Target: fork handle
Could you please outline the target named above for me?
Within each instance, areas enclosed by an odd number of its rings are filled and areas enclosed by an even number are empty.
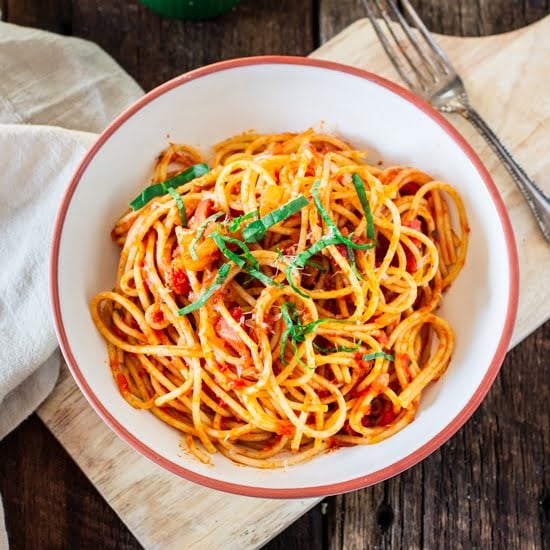
[[[471,122],[485,139],[492,147],[497,155],[509,172],[522,193],[535,216],[537,222],[546,240],[550,242],[550,199],[535,183],[515,160],[493,131],[479,114],[470,106],[466,106],[458,111],[462,116]]]

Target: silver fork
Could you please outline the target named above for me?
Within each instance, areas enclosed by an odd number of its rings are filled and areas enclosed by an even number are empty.
[[[369,18],[388,57],[403,80],[411,90],[424,98],[440,111],[450,113],[457,113],[468,119],[492,147],[513,178],[529,205],[546,240],[550,242],[550,199],[535,183],[515,160],[484,120],[471,106],[463,83],[443,51],[434,40],[408,0],[401,0],[401,4],[422,36],[424,40],[419,39],[393,0],[363,0]],[[394,16],[404,33],[405,39],[413,49],[406,49],[390,23],[390,15]],[[414,49],[415,55],[411,57]]]

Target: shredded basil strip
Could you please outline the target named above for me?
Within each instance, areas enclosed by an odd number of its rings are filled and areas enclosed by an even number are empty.
[[[209,236],[212,238],[219,249],[226,258],[232,261],[241,269],[247,264],[245,258],[237,254],[229,249],[226,244],[222,236],[219,232],[215,232]]]
[[[286,326],[281,336],[280,353],[280,360],[282,364],[287,364],[285,360],[285,353],[287,342],[291,332],[291,329],[294,325],[294,321],[291,316],[288,307],[289,302],[284,302],[281,307],[281,314]]]
[[[187,226],[187,218],[185,209],[183,201],[180,195],[172,188],[168,188],[168,192],[172,197],[175,201],[178,208],[182,226],[185,227]]]
[[[219,269],[214,281],[203,293],[196,301],[178,310],[178,315],[186,315],[204,306],[209,299],[224,283],[228,275],[231,268],[231,263],[224,263]]]
[[[258,262],[251,252],[247,245],[243,242],[236,238],[222,235],[219,232],[218,234],[223,241],[235,245],[243,251],[243,255],[247,262],[254,266],[257,270],[260,267]]]
[[[355,253],[352,249],[348,247],[347,249],[349,260],[350,258],[350,267],[352,271],[359,280],[364,280],[364,278],[357,268]]]
[[[201,163],[190,167],[175,176],[164,181],[150,186],[146,188],[134,199],[130,202],[130,206],[134,211],[143,207],[155,197],[163,195],[167,193],[169,188],[174,188],[179,186],[203,175],[209,172],[209,168],[207,164]]]
[[[263,283],[267,286],[274,286],[278,288],[282,288],[284,286],[273,279],[259,270],[253,267],[245,266],[244,271],[253,277],[257,279]]]
[[[334,236],[329,236],[323,238],[315,243],[309,248],[300,253],[295,259],[292,263],[295,267],[303,268],[312,256],[318,253],[325,248],[331,245],[340,244],[340,240]]]
[[[340,241],[334,237],[325,237],[315,243],[308,249],[302,252],[289,264],[285,270],[286,279],[289,285],[296,293],[305,298],[310,298],[309,294],[308,294],[297,287],[292,278],[292,270],[294,267],[299,268],[304,268],[307,262],[310,261],[310,258],[328,246],[335,244],[339,244]]]
[[[281,337],[280,359],[282,364],[286,364],[284,356],[287,342],[289,338],[292,346],[294,355],[301,366],[308,367],[298,355],[298,350],[296,334],[296,329],[299,324],[297,325],[300,321],[295,305],[290,302],[284,302],[281,307],[281,311],[284,322],[285,320],[286,327]],[[297,341],[304,342],[304,338],[302,338]]]
[[[305,336],[314,332],[318,325],[325,322],[337,322],[340,320],[329,318],[324,318],[304,324],[301,323],[299,315],[295,305],[290,302],[284,302],[281,307],[281,311],[282,317],[286,325],[286,327],[282,334],[281,338],[280,359],[283,364],[286,364],[284,357],[286,346],[289,338],[296,358],[301,365],[308,367],[297,355],[298,351],[297,343],[305,342]]]
[[[336,239],[338,244],[343,244],[350,248],[360,250],[366,250],[372,248],[377,245],[374,243],[370,243],[362,244],[354,243],[351,239],[344,237],[322,204],[318,194],[318,190],[321,182],[317,179],[312,188],[312,192],[314,203],[321,217],[329,229],[329,235]]]
[[[245,243],[235,238],[223,235],[217,230],[210,236],[224,256],[235,263],[239,268],[253,277],[259,280],[267,286],[274,286],[281,287],[282,285],[260,271],[260,265]],[[234,244],[242,250],[243,254],[240,255],[229,249],[226,243]]]
[[[322,347],[318,345],[314,342],[313,345],[315,349],[321,353],[325,354],[342,352],[346,352],[351,353],[357,351],[362,343],[360,340],[356,345],[351,347],[349,346],[337,346],[330,348]]]
[[[366,221],[366,236],[368,240],[374,240],[375,235],[374,228],[374,224],[372,212],[366,193],[363,181],[361,179],[357,173],[352,174],[352,181],[354,186],[360,202],[363,209]]]
[[[372,353],[366,354],[362,356],[362,360],[366,361],[378,358],[378,357],[382,357],[390,361],[394,361],[395,357],[393,355],[383,352],[376,352]]]
[[[236,232],[242,222],[258,216],[259,212],[258,210],[254,210],[243,215],[237,217],[232,220],[228,227],[231,232]]]
[[[266,235],[267,229],[286,219],[300,210],[309,203],[305,196],[301,195],[300,196],[288,202],[282,206],[270,212],[261,218],[252,222],[243,228],[242,234],[245,241],[249,243],[255,243],[261,241]]]
[[[199,260],[196,251],[196,246],[198,242],[201,238],[208,224],[216,220],[224,214],[223,212],[217,212],[208,217],[200,224],[198,228],[195,237],[191,241],[189,247],[189,251],[191,258],[195,261]]]
[[[327,235],[299,254],[294,261],[290,263],[285,272],[287,280],[292,289],[302,297],[309,298],[310,296],[296,286],[292,280],[291,273],[293,267],[303,268],[310,259],[313,256],[325,248],[332,245],[341,244],[347,246],[352,260],[352,269],[355,268],[355,262],[352,253],[353,249],[364,250],[373,248],[377,244],[373,242],[364,244],[354,243],[351,239],[344,237],[321,203],[318,192],[321,181],[317,179],[312,188],[313,201],[321,217],[327,226],[329,231]],[[359,273],[355,269],[356,275]]]
[[[307,260],[305,265],[307,265],[313,267],[317,269],[322,273],[326,273],[327,271],[327,269],[319,263],[314,261],[310,259],[311,260]]]
[[[294,282],[292,278],[292,273],[293,265],[292,263],[286,267],[285,270],[285,275],[288,283],[291,288],[299,295],[304,298],[309,299],[310,295],[301,290]]]

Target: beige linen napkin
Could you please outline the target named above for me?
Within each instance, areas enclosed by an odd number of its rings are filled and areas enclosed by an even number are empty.
[[[48,292],[48,272],[49,250],[54,218],[62,195],[76,167],[97,135],[116,115],[142,95],[141,89],[118,65],[97,46],[85,41],[0,22],[0,177],[0,257],[3,261],[0,271],[0,439],[12,430],[34,410],[53,388],[59,371],[59,356],[50,311]],[[4,527],[2,505],[0,500],[0,550],[8,548],[8,538]]]

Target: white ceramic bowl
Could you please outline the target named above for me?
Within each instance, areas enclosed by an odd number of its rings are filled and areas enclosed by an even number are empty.
[[[487,170],[463,138],[430,106],[402,88],[367,72],[332,63],[293,57],[259,57],[224,62],[192,71],[153,90],[120,116],[101,135],[79,167],[63,199],[55,227],[51,266],[51,293],[57,333],[65,357],[75,379],[96,412],[124,440],[137,451],[177,475],[219,490],[264,497],[310,497],[349,491],[381,481],[412,466],[444,443],[474,412],[491,385],[504,358],[512,332],[518,298],[518,268],[513,234],[504,206]],[[206,151],[217,141],[251,128],[260,132],[301,131],[324,121],[324,128],[372,152],[371,161],[381,157],[386,163],[412,165],[453,184],[463,197],[471,229],[469,250],[465,267],[445,297],[441,313],[456,331],[456,346],[450,366],[442,378],[424,393],[416,420],[392,438],[375,445],[341,449],[285,470],[266,470],[237,466],[219,454],[208,467],[180,450],[180,434],[149,413],[131,408],[120,396],[107,365],[106,346],[91,320],[87,305],[94,294],[113,286],[119,249],[110,241],[110,231],[114,221],[149,177],[157,154],[167,145],[167,135],[173,141],[193,144]]]

